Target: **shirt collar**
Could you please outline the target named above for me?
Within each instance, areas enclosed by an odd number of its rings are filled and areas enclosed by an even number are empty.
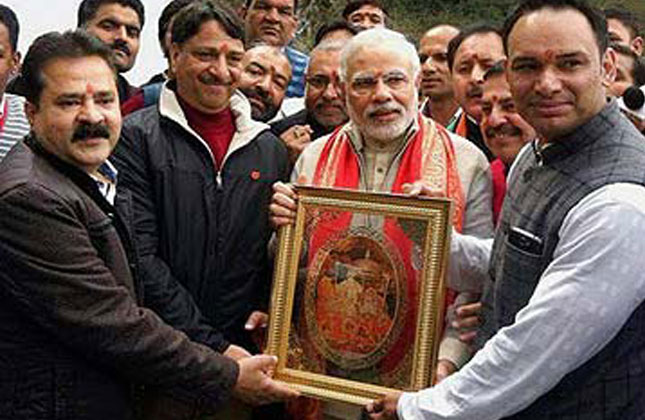
[[[90,174],[90,177],[95,181],[99,191],[102,195],[110,204],[114,205],[114,201],[116,194],[116,188],[118,171],[114,165],[107,159],[98,169],[97,172],[104,178],[100,178],[94,175]]]
[[[578,152],[594,143],[620,124],[621,115],[616,101],[613,101],[608,104],[597,114],[588,121],[575,129],[574,131],[561,137],[544,144],[540,144],[537,138],[533,143],[533,151],[538,162],[543,163],[547,163],[559,160]]]

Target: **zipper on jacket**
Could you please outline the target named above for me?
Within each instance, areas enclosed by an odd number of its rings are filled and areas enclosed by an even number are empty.
[[[218,191],[222,191],[223,189],[222,181],[221,170],[216,170],[216,179],[217,189]]]

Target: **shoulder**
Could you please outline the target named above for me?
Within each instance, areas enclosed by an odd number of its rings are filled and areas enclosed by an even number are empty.
[[[454,148],[457,160],[471,163],[476,166],[486,168],[489,166],[488,161],[482,151],[477,146],[467,139],[460,136],[452,132],[448,132]]]
[[[286,117],[270,124],[272,132],[279,136],[290,128],[295,125],[302,125],[306,123],[307,111],[303,109],[299,112],[295,114]]]
[[[468,187],[473,180],[486,174],[489,173],[489,164],[487,159],[480,149],[470,141],[456,134],[449,132],[450,138],[454,148],[457,168],[457,170],[464,186]]]
[[[23,96],[15,95],[16,94],[5,93],[5,95],[7,102],[9,106],[24,105],[24,104],[26,100]]]
[[[8,112],[11,117],[18,117],[23,120],[27,122],[27,118],[24,109],[24,107],[26,100],[24,97],[12,94],[5,93],[5,97],[7,102]]]
[[[4,160],[0,170],[0,199],[14,201],[23,199],[29,201],[33,201],[32,205],[51,205],[53,201],[59,201],[60,197],[67,195],[72,184],[71,180],[52,166],[47,160],[36,154],[24,143],[17,144],[14,151]]]
[[[319,138],[310,143],[303,151],[297,161],[293,171],[292,178],[293,182],[299,175],[305,175],[308,181],[311,182],[314,174],[321,154],[324,148],[331,136],[331,134]]]

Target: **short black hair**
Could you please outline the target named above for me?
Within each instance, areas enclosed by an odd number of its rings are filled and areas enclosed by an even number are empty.
[[[252,4],[253,0],[246,0],[245,2],[245,6],[247,9],[250,8],[251,4]],[[294,12],[297,11],[298,4],[298,0],[293,0],[293,4]]]
[[[227,34],[232,38],[244,41],[244,34],[243,23],[236,13],[222,4],[217,4],[211,1],[205,0],[201,0],[192,3],[179,11],[176,16],[172,28],[172,42],[178,44],[182,44],[194,36],[198,33],[202,24],[214,20],[220,23]]]
[[[487,22],[479,22],[466,27],[460,30],[460,31],[449,43],[447,49],[447,57],[449,68],[452,71],[456,54],[458,49],[465,40],[473,35],[480,34],[493,33],[501,36],[498,28],[491,23]]]
[[[9,39],[13,54],[17,51],[17,47],[19,32],[19,23],[16,15],[13,10],[8,7],[4,5],[0,5],[0,22],[5,25],[8,31]]]
[[[629,29],[630,35],[632,39],[636,37],[641,35],[641,27],[640,22],[637,16],[628,10],[626,9],[614,6],[603,10],[606,19],[614,19],[619,21]]]
[[[319,44],[326,35],[332,32],[344,30],[354,35],[358,34],[361,30],[363,29],[353,24],[352,24],[345,20],[336,20],[331,22],[322,24],[317,31],[314,40],[314,47]]]
[[[77,27],[82,27],[89,21],[94,18],[99,8],[105,4],[116,4],[133,9],[138,15],[140,26],[143,27],[145,22],[145,17],[144,6],[140,0],[83,0],[78,8],[77,17]]]
[[[42,72],[49,62],[56,59],[71,59],[95,56],[104,60],[116,77],[116,70],[113,60],[113,53],[110,48],[94,36],[81,29],[62,33],[52,32],[39,36],[31,45],[26,55],[22,65],[20,79],[20,91],[29,102],[37,106],[44,86],[44,81]]]
[[[378,8],[382,10],[386,18],[389,16],[388,12],[382,2],[378,0],[348,0],[348,1],[342,13],[343,18],[347,19],[352,13],[361,8],[367,5],[372,6]]]
[[[171,22],[173,18],[179,11],[188,5],[196,1],[197,0],[173,0],[165,6],[158,21],[158,38],[164,57],[168,57],[168,52],[165,45],[165,37]]]
[[[506,19],[504,23],[502,33],[505,51],[508,56],[508,38],[510,33],[517,22],[524,15],[546,8],[551,8],[556,10],[569,9],[575,10],[583,14],[590,25],[595,37],[601,56],[608,47],[608,37],[606,20],[604,16],[600,11],[586,3],[586,0],[522,0]]]

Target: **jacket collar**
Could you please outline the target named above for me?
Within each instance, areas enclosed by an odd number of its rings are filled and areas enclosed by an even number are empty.
[[[24,142],[32,151],[35,154],[43,158],[55,169],[67,177],[87,194],[101,207],[104,212],[109,213],[113,212],[112,206],[103,195],[100,191],[96,182],[90,175],[78,168],[66,162],[45,149],[32,132],[25,137]]]
[[[547,164],[553,162],[563,159],[580,151],[593,144],[598,140],[617,127],[621,122],[622,116],[615,100],[608,104],[597,114],[587,122],[577,128],[572,132],[555,140],[543,145],[538,144],[538,140],[535,140],[532,144],[533,151],[538,162]]]
[[[250,143],[262,132],[270,129],[269,125],[261,122],[256,121],[251,118],[251,107],[247,98],[237,89],[231,97],[229,105],[234,116],[236,131],[222,163],[222,167],[231,154]],[[212,153],[206,141],[196,132],[191,128],[179,103],[174,89],[175,83],[172,81],[168,81],[163,85],[160,97],[159,106],[159,111],[160,115],[173,121],[179,125],[194,137],[207,149],[213,159]]]

